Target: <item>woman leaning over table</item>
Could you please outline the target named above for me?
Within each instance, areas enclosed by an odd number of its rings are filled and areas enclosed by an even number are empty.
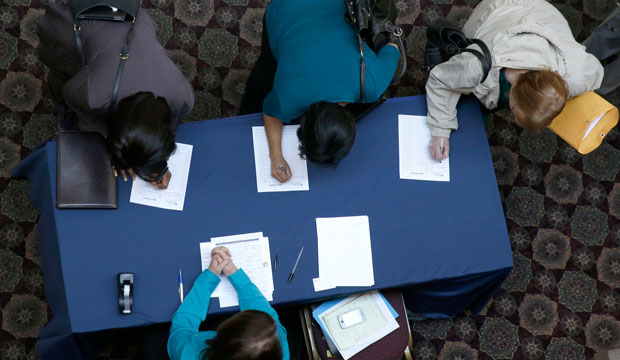
[[[356,126],[354,114],[343,107],[348,103],[371,102],[377,101],[389,86],[397,67],[400,54],[397,46],[393,43],[388,43],[375,53],[365,45],[364,55],[365,69],[365,98],[361,99],[360,64],[360,50],[354,28],[345,21],[346,4],[342,1],[334,0],[274,0],[269,4],[264,18],[261,54],[249,77],[240,110],[241,114],[262,112],[269,149],[272,176],[282,182],[288,181],[293,174],[282,152],[282,135],[283,125],[299,119],[300,127],[297,133],[300,143],[300,153],[310,161],[321,164],[335,165],[348,154],[354,142]]]
[[[220,359],[239,360],[286,360],[290,359],[286,330],[280,322],[276,312],[241,268],[237,270],[226,247],[215,247],[211,253],[212,259],[208,269],[202,272],[196,280],[191,290],[172,318],[171,328],[167,346],[168,354],[172,360],[183,359],[191,359],[216,360]],[[237,292],[241,311],[219,325],[216,331],[199,331],[199,327],[206,317],[211,295],[221,280],[217,277],[222,273],[228,277]]]
[[[535,131],[542,130],[561,112],[567,99],[599,88],[603,77],[603,68],[595,57],[585,51],[585,47],[575,41],[566,20],[554,6],[543,0],[484,0],[477,6],[462,30],[467,37],[481,39],[489,47],[493,64],[485,81],[481,82],[483,71],[479,60],[472,54],[464,52],[437,66],[431,71],[426,86],[428,114],[427,120],[432,134],[430,151],[433,158],[439,160],[447,158],[450,150],[449,141],[450,132],[458,128],[456,105],[461,94],[474,94],[487,109],[510,108],[519,126]],[[474,49],[478,50],[478,45],[469,45]]]

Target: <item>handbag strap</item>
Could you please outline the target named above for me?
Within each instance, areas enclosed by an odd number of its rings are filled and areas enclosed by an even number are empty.
[[[114,87],[113,85],[111,100],[108,109],[113,110],[116,106],[121,79],[124,71],[125,64],[129,56],[129,44],[134,27],[136,18],[134,16],[133,18],[123,46],[120,53],[120,59],[115,78]],[[81,37],[81,22],[77,19],[74,25],[74,30],[77,49],[83,65],[84,65],[83,48]]]
[[[481,48],[482,52],[472,49],[464,48],[459,50],[462,52],[467,52],[473,54],[478,59],[482,66],[483,72],[483,76],[480,83],[484,82],[488,76],[489,73],[492,66],[492,60],[490,52],[486,44],[482,40],[476,39],[467,39],[471,42],[477,45]]]

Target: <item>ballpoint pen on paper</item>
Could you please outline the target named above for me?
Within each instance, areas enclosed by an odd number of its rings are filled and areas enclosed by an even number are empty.
[[[298,255],[297,259],[293,268],[290,274],[287,282],[291,282],[294,276],[296,269],[297,266],[302,255],[304,249],[303,245]]]
[[[184,298],[183,281],[182,272],[180,267],[179,269],[179,287],[178,291],[180,299],[180,302],[183,303]]]
[[[284,165],[280,165],[279,168],[281,171],[285,173],[285,175],[287,174],[286,169]]]
[[[440,137],[440,159],[443,155],[444,147],[444,142],[443,137]],[[441,159],[440,162],[441,164]]]

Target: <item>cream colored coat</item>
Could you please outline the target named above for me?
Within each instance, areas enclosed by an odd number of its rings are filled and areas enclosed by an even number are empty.
[[[600,63],[593,55],[586,53],[585,47],[575,41],[567,22],[558,10],[552,5],[543,0],[484,0],[474,10],[463,29],[466,37],[482,39],[489,48],[492,56],[493,64],[485,83],[480,83],[483,74],[481,64],[474,55],[466,53],[453,56],[450,60],[435,67],[430,73],[426,86],[428,113],[428,123],[433,136],[449,137],[451,131],[458,128],[456,105],[461,94],[474,94],[487,109],[494,109],[497,105],[499,94],[499,73],[502,68],[529,69],[534,70],[546,68],[557,72],[568,84],[570,98],[600,87],[603,75],[603,68]],[[475,44],[471,48],[479,49]]]

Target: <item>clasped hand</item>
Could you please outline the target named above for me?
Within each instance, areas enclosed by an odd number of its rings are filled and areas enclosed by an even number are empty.
[[[227,277],[233,274],[238,270],[232,261],[232,257],[228,249],[222,246],[218,246],[213,249],[211,253],[211,263],[207,269],[217,276],[223,273]]]

